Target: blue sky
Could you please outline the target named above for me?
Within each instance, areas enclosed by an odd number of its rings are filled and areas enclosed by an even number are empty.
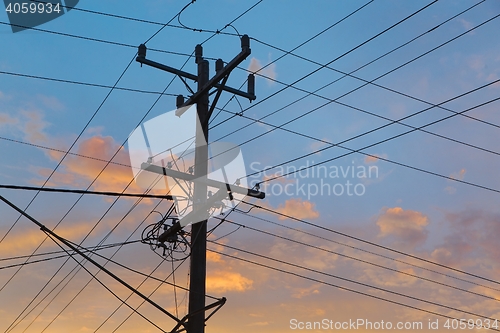
[[[194,29],[221,30],[232,35],[208,33],[166,26],[147,43],[149,59],[196,74],[192,51],[201,42],[213,76],[216,57],[228,62],[241,50],[236,33],[250,35],[252,53],[231,75],[227,84],[239,89],[250,72],[256,72],[256,101],[252,102],[223,93],[217,106],[226,110],[214,116],[209,141],[223,140],[241,146],[248,172],[310,154],[282,167],[299,168],[332,159],[323,165],[329,172],[327,177],[292,175],[269,181],[281,169],[275,168],[247,179],[251,183],[265,181],[266,200],[252,202],[264,208],[494,280],[500,272],[498,192],[500,188],[498,151],[499,101],[494,101],[480,107],[426,127],[429,123],[498,98],[500,73],[499,21],[498,17],[467,33],[463,33],[500,14],[500,5],[495,1],[367,1],[298,1],[264,0],[231,24],[225,26],[257,2],[222,0],[197,0],[180,15],[180,23]],[[133,62],[138,47],[162,26],[74,10],[37,28],[46,30],[13,33],[8,25],[1,25],[0,86],[0,184],[41,186],[89,121],[70,152],[108,161],[118,150],[114,162],[129,165],[127,137],[140,123],[175,109],[175,94],[190,95],[182,82],[171,74]],[[295,243],[239,227],[226,221],[208,238],[237,249],[211,244],[208,248],[460,319],[477,317],[374,289],[380,287],[493,318],[500,318],[499,295],[494,283],[463,275],[328,232],[255,207],[247,214],[231,212],[229,220],[276,235],[294,239]],[[208,252],[208,295],[227,296],[228,302],[208,323],[206,332],[283,332],[291,330],[289,321],[345,320],[363,318],[375,321],[429,321],[439,317]],[[82,244],[92,247],[118,224],[106,243],[138,239],[145,225],[156,222],[157,215],[149,215],[159,201],[148,199],[134,207],[134,199],[111,199],[86,195],[73,207],[78,195],[41,193],[27,211],[50,228],[62,221],[56,230],[73,242],[81,242],[95,224],[99,225]],[[89,279],[88,274],[81,270],[42,313],[46,299],[11,332],[40,332],[93,332],[120,303],[94,280],[55,321],[51,321]],[[0,269],[0,327],[6,330],[61,265],[64,259],[26,265],[7,283],[17,268]],[[163,23],[175,16],[188,2],[159,0],[141,2],[81,0],[77,8]],[[350,151],[339,147],[325,148],[427,108],[403,122],[438,135],[415,131],[362,151],[372,156],[356,153],[333,159]],[[46,186],[83,189],[90,185],[105,163],[69,154]],[[22,218],[0,244],[1,259],[31,254],[45,237],[35,226]],[[114,259],[149,275],[161,261],[146,244],[126,244]],[[122,191],[133,178],[129,167],[111,164],[91,187],[100,191]],[[393,124],[340,145],[354,151],[412,129],[399,124]],[[460,288],[469,293],[367,265],[297,243],[299,241]],[[175,311],[174,295],[178,297],[178,315],[185,315],[185,293],[164,285],[152,298],[170,311]],[[113,86],[124,71],[116,87],[167,93],[155,105],[156,95],[114,89],[103,103],[111,89],[29,78],[17,74]],[[252,256],[242,249],[369,284],[370,288]],[[135,314],[117,331],[126,332],[155,332],[159,330]],[[375,256],[344,245],[350,245],[475,282],[471,284],[409,265]],[[1,189],[0,194],[24,208],[36,193]],[[19,217],[4,204],[1,209],[0,240]],[[378,171],[376,177],[331,176],[332,170],[370,169]],[[131,311],[123,308],[104,324],[102,331],[113,331]],[[76,264],[70,260],[40,294],[45,296]],[[169,329],[174,326],[159,313],[146,305],[140,312]],[[110,266],[134,286],[143,278],[117,266]],[[326,188],[345,189],[342,195],[310,192],[324,184]],[[177,283],[186,286],[187,264],[182,265],[176,273]],[[103,280],[122,297],[129,295],[123,288],[103,276]],[[166,261],[154,275],[163,279],[173,268]],[[363,190],[363,195],[347,195],[346,181]],[[361,69],[357,69],[420,35],[425,35]],[[301,115],[298,119],[253,141],[245,142]],[[159,282],[148,281],[139,290],[151,293]],[[374,36],[419,10],[415,15],[366,43]],[[256,219],[252,215],[309,233],[288,229]],[[48,240],[38,252],[59,250]],[[284,57],[281,50],[290,51],[324,30],[321,34]],[[469,93],[442,105],[447,109],[429,108],[465,93]],[[169,205],[164,201],[155,209],[165,213]],[[366,4],[363,8],[334,26],[330,26]],[[129,193],[142,190],[132,182]],[[305,96],[335,80],[339,80],[309,96]],[[0,22],[8,23],[7,15],[2,11]],[[130,305],[137,305],[140,300],[131,297]],[[95,39],[130,45],[112,45]],[[492,298],[472,296],[472,291]],[[3,266],[21,261],[5,260]],[[166,127],[165,141],[172,140]],[[101,253],[111,257],[111,249]],[[247,124],[251,125],[224,138]],[[287,187],[292,194],[281,193]]]

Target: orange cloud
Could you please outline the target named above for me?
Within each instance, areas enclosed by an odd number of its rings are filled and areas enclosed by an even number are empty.
[[[275,210],[280,213],[288,215],[295,217],[299,219],[313,219],[319,217],[319,213],[315,208],[315,204],[309,201],[300,199],[290,199],[285,201],[285,203],[278,206]],[[278,219],[283,220],[288,219],[281,215]]]
[[[106,136],[96,135],[82,141],[79,145],[76,154],[97,158],[93,159],[72,155],[68,155],[63,164],[63,171],[54,175],[52,183],[59,183],[67,185],[82,186],[83,183],[87,184],[99,176],[93,186],[95,190],[110,191],[121,191],[130,183],[133,178],[133,174],[130,165],[128,155],[123,147],[117,144],[112,137]],[[128,190],[140,192],[141,190],[133,181]],[[48,154],[50,158],[57,160],[61,157],[60,153],[56,152]],[[111,162],[101,174],[101,170],[107,165],[103,160],[108,160],[112,158],[112,164]],[[47,176],[47,170],[40,169],[39,174],[45,177]],[[119,152],[113,157],[117,150]]]
[[[381,158],[387,158],[387,155],[385,154],[374,154],[370,156],[366,156],[364,160],[365,164],[373,164],[377,162]]]
[[[24,139],[32,143],[39,142],[43,142],[47,141],[47,135],[43,130],[50,124],[43,120],[43,114],[37,110],[33,111],[21,111],[26,120],[22,126],[22,130],[24,133]]]
[[[0,113],[0,127],[4,125],[13,125],[18,123],[19,122],[18,119],[11,117],[9,114],[5,113]]]
[[[387,236],[393,236],[403,244],[413,247],[422,243],[426,240],[428,232],[425,228],[428,224],[428,218],[423,214],[419,212],[411,210],[405,210],[400,207],[396,207],[392,208],[387,208],[377,219],[376,223],[380,229],[380,236],[386,237]]]
[[[455,172],[450,175],[450,178],[459,180],[463,180],[466,172],[466,169],[462,169],[458,172]]]
[[[243,276],[239,273],[228,271],[215,271],[217,272],[210,273],[207,277],[206,283],[207,291],[210,292],[219,293],[229,291],[235,291],[242,292],[251,289],[253,284],[253,281]]]

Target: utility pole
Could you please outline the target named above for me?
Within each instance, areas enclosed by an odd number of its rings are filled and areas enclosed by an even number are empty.
[[[188,308],[188,312],[192,313],[205,307],[206,281],[206,245],[207,219],[201,222],[192,224],[191,229],[191,249],[190,272],[190,287]],[[197,102],[197,113],[201,126],[196,126],[196,136],[195,167],[194,174],[196,178],[206,177],[208,169],[208,108],[209,98],[207,89],[206,93],[201,94]],[[209,80],[209,61],[202,59],[202,46],[198,45],[195,52],[198,65],[198,92],[202,90]],[[201,312],[190,318],[188,322],[188,333],[203,333],[205,324],[205,313]],[[194,195],[193,210],[196,211],[202,203],[200,200],[207,197],[207,185],[203,183],[197,182],[194,185]]]
[[[208,217],[208,211],[216,201],[229,197],[232,201],[232,192],[239,193],[258,198],[264,198],[264,193],[207,178],[208,168],[208,142],[209,120],[223,91],[247,98],[251,101],[255,99],[255,78],[253,74],[249,74],[247,92],[225,86],[230,72],[251,54],[250,41],[248,35],[242,35],[241,40],[241,51],[235,58],[225,65],[221,59],[216,60],[216,74],[209,80],[209,62],[203,58],[203,50],[201,45],[197,45],[195,49],[195,61],[198,67],[198,73],[195,75],[146,59],[147,48],[144,44],[140,45],[136,61],[177,75],[187,85],[185,79],[197,81],[197,91],[185,101],[182,95],[177,96],[177,108],[176,115],[181,116],[185,107],[196,103],[198,118],[201,126],[196,126],[195,163],[194,175],[188,174],[144,162],[141,169],[160,174],[190,181],[194,180],[194,194],[192,211],[194,216],[207,212],[204,216]],[[191,225],[191,251],[189,302],[186,328],[188,333],[204,333],[205,321],[205,311],[216,306],[221,307],[226,300],[205,306],[206,284],[206,277],[207,219]],[[170,236],[174,235],[190,222],[187,216],[162,233],[157,240],[161,243],[165,242]],[[209,199],[207,195],[207,185],[214,187],[219,187],[219,191]],[[209,103],[210,89],[218,89],[210,108]]]

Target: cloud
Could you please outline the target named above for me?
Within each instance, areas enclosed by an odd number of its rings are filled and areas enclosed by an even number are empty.
[[[263,68],[264,67],[258,59],[254,57],[252,57],[248,68],[249,71],[258,74],[265,76],[269,84],[275,83],[271,80],[275,80],[277,76],[276,71],[276,64],[274,63],[270,64],[270,65]]]
[[[207,275],[206,286],[208,292],[219,293],[231,291],[243,292],[252,288],[253,281],[243,276],[239,273],[230,271],[220,271],[211,272]]]
[[[449,177],[453,179],[462,180],[463,180],[466,172],[466,169],[462,169],[458,172],[451,173]]]
[[[387,159],[387,154],[371,154],[370,156],[366,156],[364,159],[364,163],[367,164],[373,164],[379,161],[380,157],[381,158]]]
[[[91,157],[96,159],[87,158],[73,155],[68,155],[65,159],[62,165],[61,171],[56,173],[52,179],[51,185],[62,184],[67,185],[82,186],[87,185],[99,175],[99,177],[93,185],[95,190],[113,191],[121,191],[130,183],[133,178],[133,174],[129,162],[128,155],[124,148],[115,142],[113,137],[97,135],[83,140],[78,146],[75,154]],[[49,157],[57,161],[62,157],[60,152],[50,152]],[[38,174],[47,178],[49,169],[39,169]],[[130,190],[141,191],[133,181],[129,187]],[[102,173],[101,172],[106,165],[105,161],[112,158],[114,163],[110,163]],[[118,150],[118,154],[114,155]]]
[[[29,142],[33,143],[46,142],[48,137],[44,131],[50,124],[42,119],[44,118],[42,111],[32,110],[34,111],[21,111],[26,120],[22,126],[22,130],[24,134],[24,139]]]
[[[0,128],[3,126],[10,125],[14,125],[18,123],[19,121],[19,120],[10,116],[9,114],[5,113],[0,113]]]
[[[259,322],[254,322],[250,324],[246,325],[252,327],[254,326],[258,326],[260,327],[264,326],[268,326],[269,324],[269,322],[267,321],[263,321]]]
[[[460,171],[456,172],[453,173],[449,175],[450,178],[447,182],[454,183],[453,179],[459,180],[463,180],[466,173],[466,169],[461,169]],[[457,189],[454,187],[450,185],[448,187],[447,185],[444,189],[445,192],[451,195],[456,193]]]
[[[419,212],[411,210],[405,210],[400,207],[396,207],[392,208],[386,208],[378,217],[376,223],[380,230],[379,236],[384,237],[393,236],[398,244],[408,246],[412,248],[423,243],[427,238],[428,232],[425,228],[428,224],[428,217]]]
[[[446,221],[451,227],[452,232],[443,238],[443,243],[438,246],[431,254],[432,258],[441,263],[448,265],[473,266],[480,265],[492,265],[500,271],[496,264],[500,259],[500,243],[497,241],[500,234],[500,216],[474,209],[467,209],[457,213],[446,213]]]
[[[64,110],[64,106],[56,97],[52,96],[48,96],[41,94],[37,94],[37,98],[39,99],[43,106],[47,108],[52,110],[59,111]]]
[[[270,208],[280,213],[292,216],[299,219],[313,219],[319,217],[319,213],[315,208],[315,204],[307,200],[303,200],[299,198],[300,199],[292,199],[286,200],[284,204],[280,204],[277,208]],[[281,215],[278,219],[283,220],[288,219]]]
[[[0,250],[4,255],[11,254],[17,254],[23,252],[29,252],[33,250],[46,238],[46,234],[36,228],[32,228],[28,229],[24,228],[21,231],[9,234],[0,244]],[[87,234],[91,227],[87,222],[78,222],[68,226],[61,226],[56,229],[57,234],[61,237],[75,241],[81,238]],[[49,248],[58,248],[51,240],[47,240],[44,245]]]
[[[19,131],[21,133],[24,140],[33,143],[41,143],[47,141],[48,137],[45,130],[50,124],[44,120],[44,116],[43,112],[37,109],[21,109],[16,118],[6,113],[0,113],[0,128],[3,127],[13,130],[19,135]]]
[[[319,290],[321,286],[320,284],[313,284],[313,285],[303,288],[297,288],[293,291],[291,296],[294,298],[300,299],[307,296],[315,294],[319,294],[320,292]]]
[[[465,30],[471,30],[469,29],[473,28],[473,24],[469,21],[466,20],[462,18],[459,18],[458,20],[462,26]],[[475,32],[473,31],[470,33],[472,34]]]
[[[309,151],[319,155],[321,154],[321,151],[317,151],[328,145],[329,147],[329,144],[325,143],[331,141],[326,138],[324,138],[321,140],[326,141],[326,142],[318,141],[315,141],[310,144],[308,148]]]
[[[0,90],[0,101],[3,101],[8,99],[8,97],[9,96],[5,95],[5,93]]]

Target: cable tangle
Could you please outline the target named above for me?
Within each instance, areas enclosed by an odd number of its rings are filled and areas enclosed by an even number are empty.
[[[164,215],[156,211],[154,211],[163,217],[158,222],[148,225],[143,231],[141,237],[141,242],[150,246],[151,250],[164,259],[172,262],[184,260],[189,257],[191,248],[189,242],[185,237],[189,235],[186,231],[182,230],[175,234],[168,237],[166,242],[160,242],[159,239],[162,233],[173,226],[178,220],[178,218],[170,216],[172,209]],[[172,222],[170,224],[166,221]]]

